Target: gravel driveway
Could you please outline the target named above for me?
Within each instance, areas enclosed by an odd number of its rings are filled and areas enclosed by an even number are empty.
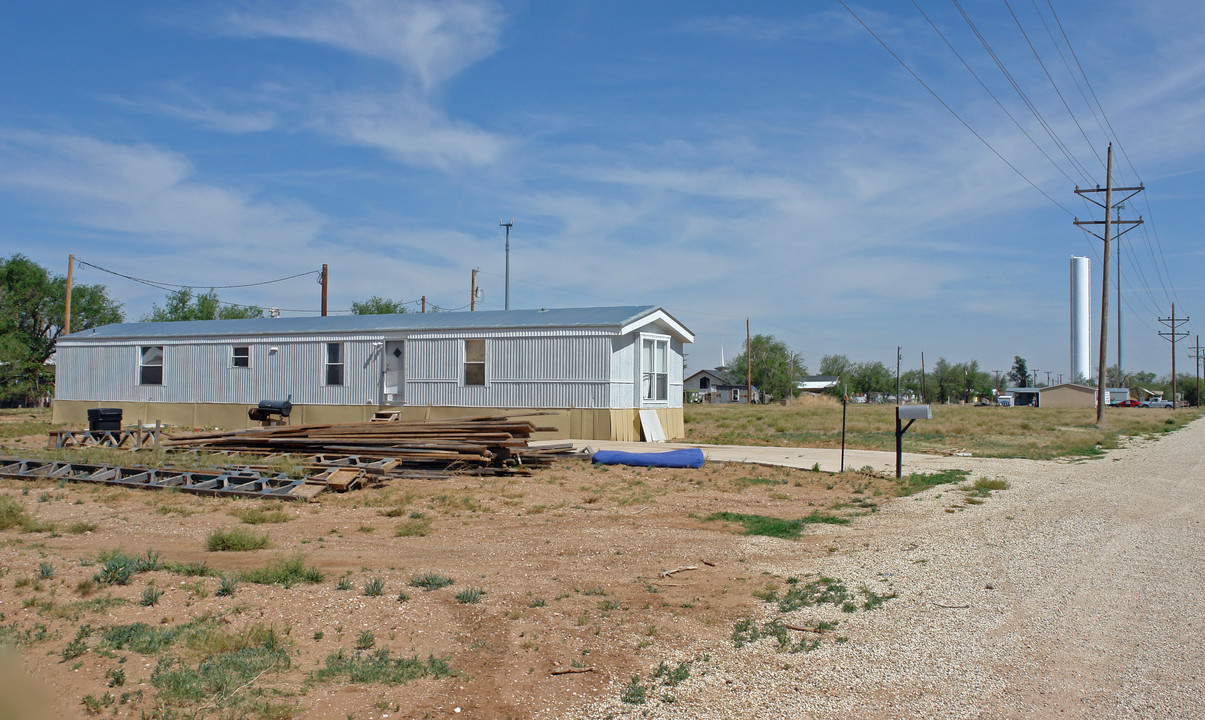
[[[1004,478],[1011,486],[978,505],[964,505],[963,494],[946,486],[888,504],[882,511],[850,526],[813,526],[831,542],[830,557],[783,564],[780,541],[750,537],[744,549],[751,574],[803,575],[821,573],[844,580],[849,587],[891,588],[899,595],[878,611],[831,615],[848,643],[827,642],[810,653],[778,654],[766,642],[736,650],[720,627],[714,637],[680,649],[681,659],[695,659],[690,679],[675,688],[674,703],[626,705],[614,699],[580,710],[580,717],[825,718],[1205,718],[1205,613],[1202,608],[1205,519],[1205,423],[1204,419],[1156,441],[1138,441],[1103,458],[1079,462],[936,458],[920,461],[912,469],[967,468],[973,477]],[[808,608],[799,612],[799,623],[828,618]]]

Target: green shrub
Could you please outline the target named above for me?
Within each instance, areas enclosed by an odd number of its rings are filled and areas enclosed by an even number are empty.
[[[313,584],[321,582],[324,576],[322,572],[312,567],[305,567],[305,559],[303,555],[299,554],[286,558],[279,558],[262,568],[245,571],[239,576],[242,581],[258,584],[277,584],[289,587],[299,582]]]
[[[351,656],[340,650],[329,654],[325,661],[325,666],[311,674],[312,679],[319,682],[342,679],[357,684],[378,684],[395,685],[404,684],[416,679],[446,677],[453,674],[445,659],[429,655],[426,660],[421,660],[416,656],[409,658],[391,658],[388,649],[379,649],[375,653],[363,654],[358,652]]]
[[[209,551],[248,551],[266,548],[269,544],[268,535],[260,535],[241,527],[234,528],[218,529],[210,533],[206,541],[206,546]]]
[[[413,577],[409,582],[409,586],[422,588],[425,591],[430,591],[438,589],[454,584],[453,579],[438,573],[428,572]]]

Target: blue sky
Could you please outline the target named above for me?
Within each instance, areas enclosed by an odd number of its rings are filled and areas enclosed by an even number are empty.
[[[1040,371],[1069,372],[1069,257],[1092,257],[1093,313],[1099,312],[1100,244],[1072,225],[1072,218],[1099,219],[1072,191],[1104,181],[1103,155],[1110,136],[1118,143],[1116,182],[1148,187],[1122,215],[1148,221],[1123,240],[1124,365],[1167,374],[1171,358],[1157,316],[1201,314],[1200,237],[1205,160],[1205,7],[1194,2],[1052,2],[1069,47],[1046,0],[960,0],[963,9],[1037,112],[1028,109],[952,3],[918,0],[919,6],[1017,121],[1010,120],[911,2],[861,2],[850,6],[1015,172],[923,88],[839,3],[578,2],[243,2],[9,3],[0,19],[0,254],[22,253],[62,274],[69,255],[131,276],[204,287],[258,282],[330,266],[332,310],[374,294],[452,309],[468,305],[471,268],[479,267],[484,310],[504,304],[502,217],[513,218],[511,302],[513,307],[661,304],[698,334],[687,361],[696,370],[739,351],[747,316],[755,333],[772,333],[803,354],[812,370],[830,352],[892,364],[899,344],[906,368],[943,358],[1004,370],[1018,354]],[[317,311],[320,289],[312,275],[279,284],[218,291],[223,301]],[[78,282],[105,283],[134,320],[165,296],[159,290],[80,266]],[[1116,362],[1116,328],[1110,327],[1109,362]],[[1104,113],[1095,108],[1077,61]]]

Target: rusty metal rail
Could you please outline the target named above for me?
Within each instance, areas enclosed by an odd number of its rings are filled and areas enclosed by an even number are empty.
[[[145,489],[160,490],[172,488],[193,494],[215,496],[231,496],[270,499],[293,500],[303,498],[293,492],[303,486],[305,481],[281,474],[267,475],[251,469],[241,468],[205,471],[166,468],[130,467],[99,464],[38,460],[2,457],[0,461],[0,477],[19,479],[53,479]]]

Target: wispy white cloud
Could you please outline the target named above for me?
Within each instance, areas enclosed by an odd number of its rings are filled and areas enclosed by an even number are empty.
[[[0,132],[0,185],[64,216],[68,221],[89,229],[123,234],[129,242],[155,246],[160,250],[203,243],[206,248],[268,249],[287,244],[304,244],[313,239],[324,223],[319,213],[293,200],[274,201],[257,198],[251,193],[198,180],[192,163],[183,155],[147,144],[118,144],[78,135],[52,134],[21,130],[4,130]]]
[[[464,166],[484,166],[496,163],[512,143],[509,139],[481,129],[469,123],[452,119],[420,97],[406,92],[389,94],[364,92],[355,94],[340,94],[315,98],[306,127],[326,133],[348,143],[380,149],[393,158],[407,164],[448,169]]]
[[[256,10],[230,12],[227,18],[229,31],[245,36],[287,38],[327,45],[354,54],[372,57],[394,64],[415,80],[424,92],[430,91],[465,68],[492,54],[498,47],[502,18],[499,8],[494,3],[451,0],[444,2],[400,2],[388,0],[340,0],[336,2],[306,2],[290,7],[264,6]]]
[[[108,102],[141,112],[185,120],[215,131],[234,134],[256,133],[271,130],[278,125],[278,113],[268,109],[228,110],[217,107],[213,102],[185,89],[178,84],[173,84],[162,92],[172,99],[147,97],[136,99],[114,96],[104,98]]]

